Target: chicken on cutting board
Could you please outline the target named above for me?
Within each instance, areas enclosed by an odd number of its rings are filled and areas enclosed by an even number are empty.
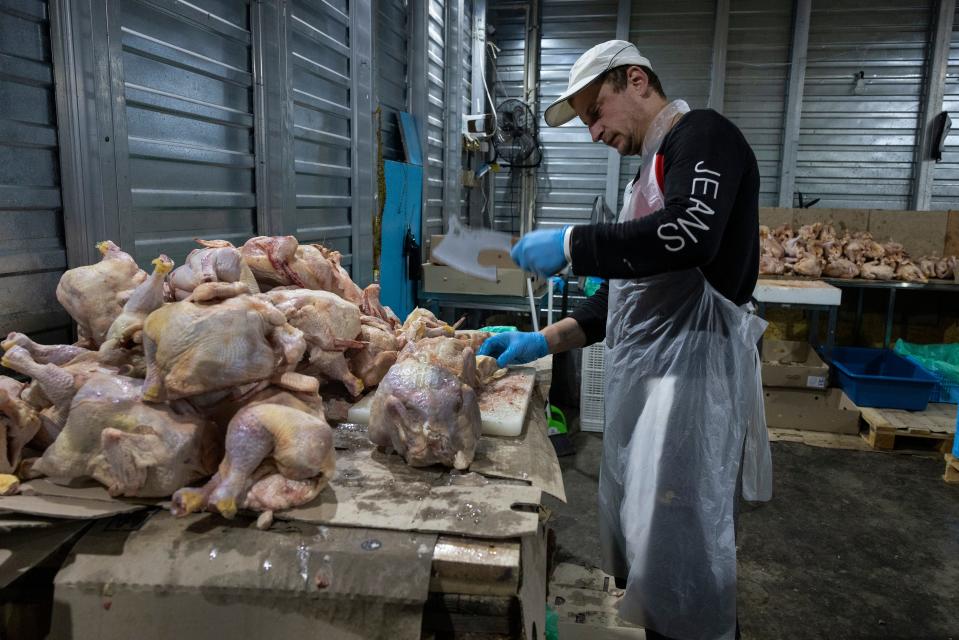
[[[450,337],[434,337],[408,343],[377,388],[372,405],[368,432],[371,441],[378,446],[396,450],[412,467],[426,466],[437,463],[462,470],[468,468],[473,461],[482,426],[477,397],[482,381],[471,341]]]

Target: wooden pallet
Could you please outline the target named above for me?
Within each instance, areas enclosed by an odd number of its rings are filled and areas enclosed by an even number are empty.
[[[944,457],[946,461],[945,471],[943,476],[944,482],[952,484],[959,484],[959,460],[950,454],[946,453]]]
[[[872,448],[883,451],[906,450],[930,450],[946,453],[951,449],[956,429],[956,405],[931,403],[925,412],[913,412],[887,409],[861,408],[862,419],[867,426],[861,435]]]

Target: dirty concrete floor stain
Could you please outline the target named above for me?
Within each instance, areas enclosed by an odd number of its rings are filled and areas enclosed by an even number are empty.
[[[766,505],[744,506],[740,514],[738,606],[746,639],[797,637],[836,640],[868,638],[959,638],[959,487],[944,484],[942,459],[867,452],[841,451],[780,442],[773,443],[774,499]],[[598,539],[596,495],[602,442],[596,434],[578,433],[574,438],[578,454],[560,459],[569,500],[567,506],[546,496],[558,539],[557,561],[596,565],[599,561],[598,544],[583,544]]]

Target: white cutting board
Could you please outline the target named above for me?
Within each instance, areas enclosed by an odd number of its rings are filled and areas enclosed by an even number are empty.
[[[523,425],[535,382],[535,369],[523,368],[510,371],[507,375],[487,385],[478,397],[482,421],[482,431],[483,435],[508,436],[517,436],[521,434]],[[374,393],[370,393],[350,408],[347,419],[354,424],[368,425]]]

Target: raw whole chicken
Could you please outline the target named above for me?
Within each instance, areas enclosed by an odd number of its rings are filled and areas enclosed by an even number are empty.
[[[335,461],[332,432],[318,402],[309,402],[285,392],[268,391],[238,411],[230,421],[226,436],[225,454],[217,472],[202,488],[182,488],[173,495],[172,511],[177,517],[201,510],[215,511],[231,519],[240,508],[267,511],[291,508],[308,502],[318,495],[334,475]]]
[[[894,267],[886,263],[877,261],[871,261],[863,264],[861,268],[861,277],[865,279],[886,280],[892,280],[895,275],[895,271]]]
[[[66,424],[70,405],[76,392],[92,376],[102,374],[111,375],[120,373],[117,368],[101,364],[97,358],[97,352],[87,351],[62,366],[50,363],[42,364],[35,361],[27,349],[8,340],[3,343],[5,353],[0,364],[19,373],[32,378],[33,382],[20,392],[20,397],[38,410],[41,424],[40,429],[36,432],[35,441],[42,447],[46,447],[56,439]]]
[[[216,426],[195,416],[176,414],[168,404],[145,404],[140,400],[142,380],[116,375],[99,375],[91,378],[74,397],[65,429],[32,468],[33,473],[41,473],[55,480],[90,476],[106,486],[112,496],[163,497],[213,472],[221,450]]]
[[[837,237],[835,229],[832,224],[822,224],[818,234],[818,240],[824,244],[829,244],[837,242]]]
[[[95,349],[102,344],[112,323],[121,313],[124,305],[134,289],[148,276],[137,265],[131,256],[124,252],[112,242],[108,240],[96,245],[102,256],[101,261],[92,265],[79,267],[66,271],[60,279],[56,292],[57,299],[77,323],[80,345]]]
[[[864,241],[864,250],[863,254],[865,259],[874,261],[884,259],[886,252],[885,247],[871,238]]]
[[[212,472],[219,456],[217,427],[193,415],[178,415],[169,405],[147,405],[140,401],[142,381],[105,370],[88,370],[74,375],[68,368],[51,364],[41,365],[33,362],[24,348],[16,346],[6,352],[3,362],[16,370],[29,373],[39,384],[61,415],[66,416],[65,425],[41,458],[33,462],[28,471],[29,477],[48,476],[59,482],[85,477],[92,477],[106,486],[112,495],[161,497]]]
[[[390,323],[375,317],[363,315],[361,319],[361,333],[358,340],[365,346],[347,351],[347,357],[350,369],[363,383],[366,388],[371,388],[377,385],[396,361],[399,352],[407,342],[403,334],[396,335]]]
[[[845,278],[849,279],[857,277],[860,272],[859,266],[847,259],[839,257],[828,259],[822,273],[828,277],[839,278]]]
[[[373,284],[362,290],[355,284],[340,263],[341,254],[317,244],[302,245],[292,236],[260,236],[249,239],[240,250],[243,258],[264,290],[279,286],[293,286],[306,289],[329,291],[358,306],[367,315],[376,316],[394,325],[400,323],[395,315],[379,301],[379,285]]]
[[[438,463],[461,470],[469,467],[473,460],[478,439],[482,428],[477,396],[480,380],[474,351],[469,344],[452,337],[427,339],[407,344],[394,365],[380,383],[373,400],[368,431],[370,440],[378,446],[395,449],[412,466],[426,466]]]
[[[20,395],[26,384],[5,376],[0,376],[0,473],[13,473],[20,464],[23,448],[31,442],[41,428],[41,422],[37,409],[21,399]]]
[[[164,304],[164,286],[166,275],[173,269],[173,261],[165,255],[162,255],[153,260],[154,272],[135,289],[120,314],[111,325],[99,350],[99,357],[102,363],[119,365],[136,362],[135,367],[143,372],[142,353],[142,329],[148,315]]]
[[[796,262],[786,266],[791,272],[799,275],[811,277],[818,277],[822,274],[823,264],[822,260],[813,252],[800,253]]]
[[[269,379],[286,371],[292,371],[300,361],[307,347],[302,332],[287,323],[285,315],[268,301],[257,296],[242,294],[216,303],[203,303],[190,300],[166,304],[149,315],[143,328],[143,343],[146,359],[146,381],[144,385],[144,401],[153,402],[183,398]],[[204,283],[195,290],[194,297],[207,287],[230,286],[243,283]]]
[[[292,236],[260,236],[249,239],[240,250],[243,258],[259,283],[268,289],[277,286],[295,286],[300,288],[329,291],[357,305],[362,302],[362,293],[339,263],[340,253],[313,245],[302,245]]]
[[[823,223],[819,222],[801,226],[796,236],[802,241],[806,243],[818,239],[823,228]]]
[[[341,382],[354,397],[360,395],[364,388],[364,382],[350,371],[345,354],[348,349],[362,348],[365,344],[358,340],[361,333],[361,314],[358,307],[333,293],[322,290],[280,288],[261,295],[284,314],[289,324],[302,332],[308,348],[308,363],[299,367],[300,372]]]
[[[776,259],[784,258],[785,252],[781,243],[773,236],[771,231],[768,226],[760,225],[760,231],[761,253]]]
[[[895,279],[908,282],[927,282],[928,278],[923,273],[920,267],[907,259],[899,262],[895,272]]]
[[[919,263],[919,267],[923,274],[927,278],[936,278],[936,264],[938,260],[936,257],[920,257]]]
[[[405,337],[408,342],[413,342],[427,337],[454,336],[456,329],[466,318],[462,318],[452,326],[436,318],[432,312],[426,309],[417,307],[409,314],[399,330]]]
[[[244,282],[252,293],[259,293],[259,288],[251,270],[244,262],[239,250],[227,241],[195,239],[203,248],[193,250],[187,257],[185,263],[171,273],[169,280],[173,301],[185,300],[199,284],[212,282]]]
[[[943,258],[937,262],[935,267],[936,271],[936,277],[940,279],[953,279],[957,266],[957,260],[956,256],[949,256]]]
[[[865,246],[862,239],[853,236],[848,242],[843,250],[843,253],[847,259],[856,264],[862,265],[864,258]]]

